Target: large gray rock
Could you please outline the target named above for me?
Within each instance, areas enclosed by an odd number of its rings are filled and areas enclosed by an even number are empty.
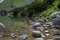
[[[40,38],[41,36],[41,32],[39,31],[33,31],[32,34],[32,36],[36,38]]]
[[[60,19],[59,18],[55,18],[53,21],[53,25],[60,25]]]
[[[53,13],[52,12],[51,17],[55,18],[59,18],[58,17],[60,18],[60,11],[57,11]]]

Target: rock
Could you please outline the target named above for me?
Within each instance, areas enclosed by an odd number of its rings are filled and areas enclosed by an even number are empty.
[[[57,18],[53,20],[53,25],[60,25],[60,18]]]
[[[51,34],[47,33],[44,35],[48,36]]]
[[[47,36],[43,35],[45,34],[41,34],[41,35],[43,38]]]
[[[55,35],[60,36],[60,31],[56,29],[52,29],[53,35]]]
[[[47,30],[45,30],[45,33],[49,33],[49,31]]]
[[[32,36],[36,38],[40,38],[41,36],[41,32],[39,31],[33,31],[32,34]]]
[[[42,27],[37,27],[38,32],[39,31],[43,31],[45,29]]]
[[[60,36],[59,38],[55,38],[54,40],[60,40]]]
[[[34,26],[41,25],[39,24],[41,23],[37,22],[33,24]]]
[[[13,4],[12,3],[10,7],[12,8],[16,5]]]
[[[57,11],[53,13],[52,12],[51,17],[56,18],[60,18],[60,11]]]
[[[53,39],[47,39],[50,40],[55,40]]]
[[[1,3],[5,0],[0,0],[0,4]]]
[[[29,37],[28,36],[27,34],[24,34],[18,37],[19,39],[20,40],[25,40]]]
[[[45,24],[52,26],[54,24],[52,22],[48,22]]]
[[[17,36],[16,37],[15,33],[11,33],[10,35],[12,38],[16,38]]]
[[[0,38],[3,38],[5,36],[2,34],[0,34]]]
[[[34,40],[45,40],[42,38],[37,38]]]
[[[5,28],[5,25],[2,23],[0,23],[0,27]]]
[[[22,3],[21,2],[20,7],[24,7],[34,2],[36,0],[27,0],[27,2]]]

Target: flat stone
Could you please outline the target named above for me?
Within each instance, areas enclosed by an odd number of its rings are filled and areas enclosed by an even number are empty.
[[[42,38],[37,38],[34,40],[45,40]]]

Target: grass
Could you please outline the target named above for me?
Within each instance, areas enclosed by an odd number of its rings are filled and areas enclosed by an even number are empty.
[[[1,22],[7,26],[8,27],[10,27],[15,28],[16,26],[20,27],[23,26],[27,26],[27,24],[26,22],[23,18],[22,20],[23,20],[25,21],[21,21],[21,20],[21,18],[17,18],[17,19],[7,17],[1,16],[0,17],[0,22]],[[5,0],[1,3],[0,4],[0,9],[10,10],[15,8],[16,7],[20,7],[21,4],[28,2],[28,0]],[[10,7],[12,3],[13,5],[14,3],[14,7],[12,8]]]
[[[19,18],[15,19],[14,18],[4,17],[0,16],[0,22],[4,24],[6,27],[11,28],[22,27],[23,26],[28,27],[27,21],[24,19]]]
[[[41,13],[41,15],[47,17],[54,12],[58,10],[57,4],[58,5],[59,4],[59,0],[55,0],[55,2],[46,10]],[[52,5],[53,5],[53,6],[52,7]]]
[[[8,9],[8,10],[13,8],[9,7],[12,5],[10,4],[14,4],[14,5],[13,9],[15,7],[19,7],[21,3],[24,3],[28,1],[29,0],[4,0],[4,2],[0,3],[0,9]]]

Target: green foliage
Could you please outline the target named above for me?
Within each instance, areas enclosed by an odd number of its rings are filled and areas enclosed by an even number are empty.
[[[49,15],[58,10],[57,4],[58,5],[59,4],[59,0],[55,0],[53,4],[46,10],[41,13],[41,15],[45,17],[49,17]]]
[[[0,3],[0,9],[6,9],[11,10],[17,7],[18,7],[23,3],[27,2],[29,0],[4,0],[4,2]],[[12,9],[11,6],[13,3],[14,7]]]

